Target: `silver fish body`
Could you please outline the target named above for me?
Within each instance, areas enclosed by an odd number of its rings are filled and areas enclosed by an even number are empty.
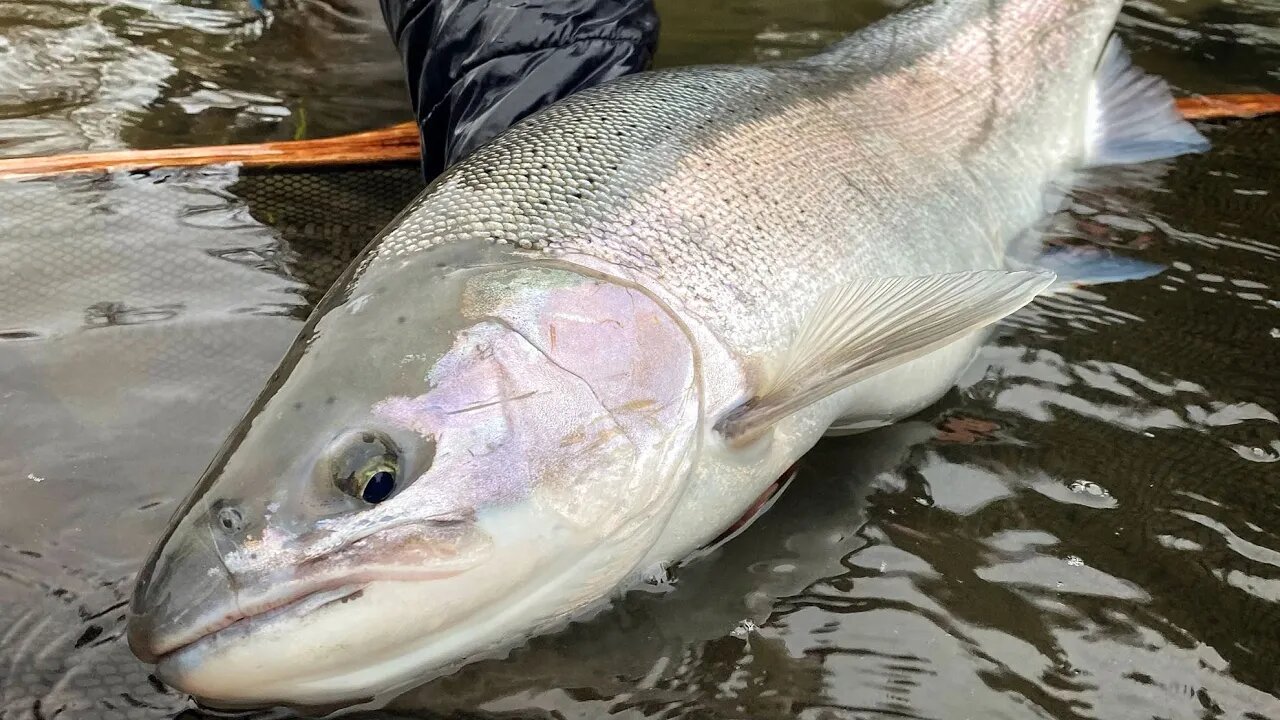
[[[629,77],[577,94],[524,121],[444,174],[379,237],[331,292],[261,397],[182,508],[140,578],[132,609],[130,643],[167,681],[208,701],[229,705],[348,703],[375,700],[582,614],[657,565],[677,562],[723,533],[824,432],[890,423],[938,399],[968,362],[982,337],[975,331],[829,394],[773,424],[763,439],[736,444],[717,432],[717,420],[760,393],[823,293],[860,278],[935,275],[1002,268],[1007,244],[1044,214],[1048,185],[1087,160],[1096,68],[1120,6],[1119,0],[951,0],[906,10],[805,61],[765,66],[674,69]]]

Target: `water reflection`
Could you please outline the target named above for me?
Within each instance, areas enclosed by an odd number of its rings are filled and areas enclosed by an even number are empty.
[[[327,0],[273,5],[259,14],[245,0],[187,3],[162,0],[98,1],[65,5],[38,0],[20,0],[0,5],[0,154],[9,156],[130,147],[146,148],[285,138],[359,130],[405,119],[406,109],[398,61],[386,38],[376,1]]]

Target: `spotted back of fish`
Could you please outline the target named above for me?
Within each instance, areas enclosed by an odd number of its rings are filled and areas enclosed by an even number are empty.
[[[1042,212],[1042,186],[1081,155],[1084,117],[1092,72],[1120,5],[1117,0],[949,0],[910,9],[857,33],[812,59],[778,65],[673,69],[637,75],[580,93],[526,120],[446,173],[414,204],[364,261],[368,273],[440,242],[505,243],[530,253],[558,256],[639,281],[704,323],[739,353],[775,350],[793,328],[795,315],[825,289],[857,275],[920,274],[997,266],[1007,241]]]

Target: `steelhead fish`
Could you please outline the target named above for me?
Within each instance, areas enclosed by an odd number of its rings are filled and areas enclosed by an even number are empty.
[[[1157,159],[1205,149],[1205,140],[1177,116],[1165,86],[1132,67],[1111,34],[1121,0],[942,0],[902,11],[805,60],[759,66],[673,69],[627,77],[570,97],[520,123],[442,175],[367,248],[322,302],[260,396],[181,507],[139,577],[128,622],[131,648],[167,683],[220,706],[367,704],[584,615],[659,566],[682,560],[726,531],[821,435],[889,424],[938,400],[973,357],[988,326],[1028,303],[1052,284],[1053,273],[1008,267],[1009,244],[1053,208],[1054,188],[1082,167]]]

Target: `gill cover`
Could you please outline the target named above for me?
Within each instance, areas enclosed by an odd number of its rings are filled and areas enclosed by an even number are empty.
[[[316,705],[361,700],[400,689],[557,622],[606,595],[633,574],[682,492],[700,433],[700,384],[693,345],[676,317],[641,289],[581,268],[491,245],[453,242],[402,257],[361,258],[318,309],[259,398],[178,512],[140,575],[131,606],[129,642],[140,659],[159,663],[160,678],[213,704],[235,707],[274,704]]]

